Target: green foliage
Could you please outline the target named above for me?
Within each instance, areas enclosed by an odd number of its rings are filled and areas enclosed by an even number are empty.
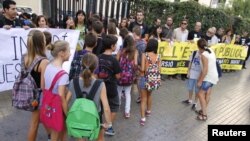
[[[198,21],[202,22],[202,31],[204,32],[210,27],[214,27],[218,28],[222,27],[226,29],[228,28],[232,28],[238,33],[242,33],[243,30],[246,30],[246,27],[250,27],[249,20],[248,21],[244,19],[232,16],[228,11],[225,11],[221,9],[214,9],[206,7],[201,5],[195,1],[179,2],[172,2],[174,3],[164,1],[162,0],[150,0],[152,1],[146,0],[135,0],[135,5],[136,6],[131,9],[135,11],[138,9],[142,9],[144,11],[145,19],[148,24],[152,24],[153,20],[156,18],[161,18],[163,24],[165,23],[167,15],[168,16],[173,16],[174,20],[174,26],[178,28],[179,24],[183,18],[187,18],[189,23],[188,29],[193,31],[195,22]]]

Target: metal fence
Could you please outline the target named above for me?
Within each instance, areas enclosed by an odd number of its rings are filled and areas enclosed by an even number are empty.
[[[75,16],[75,15],[78,10],[82,10],[86,12],[87,17],[88,17],[92,14],[98,14],[103,18],[115,18],[119,21],[124,17],[128,17],[130,13],[130,7],[133,2],[133,0],[43,0],[43,11],[44,15],[47,15],[53,19],[60,21],[62,16],[69,15]]]

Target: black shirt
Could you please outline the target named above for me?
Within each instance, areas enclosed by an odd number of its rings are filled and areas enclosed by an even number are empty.
[[[109,68],[105,70],[109,71],[108,74],[110,75],[108,81],[106,82],[105,80],[105,83],[111,83],[115,85],[116,85],[117,80],[115,75],[120,73],[121,71],[121,70],[118,60],[114,57],[111,55],[101,54],[97,57],[99,58],[99,72],[101,68],[100,67],[105,66],[105,68]]]
[[[241,45],[245,45],[250,46],[250,39],[246,37],[241,37],[240,40],[239,44]]]
[[[147,25],[144,23],[140,24],[135,21],[136,22],[131,23],[129,26],[129,31],[133,32],[133,28],[136,26],[139,26],[141,29],[141,37],[144,38],[145,38],[145,34],[148,34],[149,33],[148,29],[149,30]]]
[[[18,19],[13,20],[13,21],[8,19],[4,16],[2,15],[0,18],[0,28],[3,28],[4,25],[12,25],[12,28],[21,27],[21,25]]]
[[[217,34],[215,34],[219,40],[219,43],[222,43],[222,36]]]
[[[188,40],[193,40],[195,38],[202,38],[202,33],[201,32],[192,31],[190,32],[189,32],[187,41]]]
[[[171,27],[167,27],[166,25],[162,27],[162,38],[171,39],[172,39],[173,35],[173,33],[174,29]]]

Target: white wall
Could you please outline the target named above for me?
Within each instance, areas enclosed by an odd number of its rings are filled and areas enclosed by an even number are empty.
[[[39,15],[43,14],[42,13],[42,7],[41,0],[15,0],[16,4],[17,2],[17,7],[20,6],[26,6],[32,8],[34,14],[35,13]]]

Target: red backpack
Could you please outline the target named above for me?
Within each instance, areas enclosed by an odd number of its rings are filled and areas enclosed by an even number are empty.
[[[41,123],[43,123],[45,127],[54,129],[54,130],[59,132],[63,130],[65,125],[64,122],[65,122],[64,115],[62,107],[62,103],[61,98],[59,94],[54,94],[52,91],[56,83],[60,78],[62,76],[67,73],[63,70],[61,70],[61,71],[57,73],[52,82],[51,86],[48,90],[46,89],[43,90],[43,97],[41,106],[40,111],[40,119]]]

